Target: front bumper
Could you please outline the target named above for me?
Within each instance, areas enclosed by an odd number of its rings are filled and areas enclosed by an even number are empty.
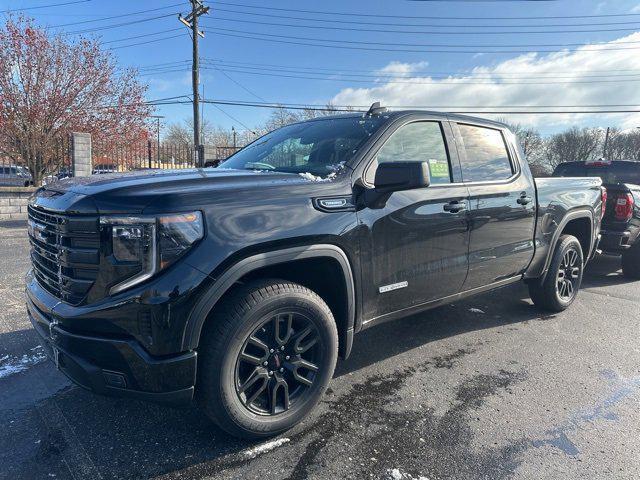
[[[27,309],[30,320],[42,341],[42,345],[60,370],[74,382],[83,387],[96,393],[112,396],[135,398],[175,406],[186,405],[192,400],[196,378],[196,361],[197,353],[193,351],[170,356],[155,357],[146,352],[142,346],[134,339],[125,337],[88,335],[71,332],[61,326],[55,313],[55,308],[43,300],[46,294],[38,288],[37,282],[32,282],[27,289]]]

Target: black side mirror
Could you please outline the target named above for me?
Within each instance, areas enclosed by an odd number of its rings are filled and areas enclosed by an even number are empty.
[[[379,164],[376,171],[374,182],[375,189],[380,192],[389,192],[409,190],[419,188],[428,187],[430,183],[429,168],[428,162],[418,162],[400,161]]]

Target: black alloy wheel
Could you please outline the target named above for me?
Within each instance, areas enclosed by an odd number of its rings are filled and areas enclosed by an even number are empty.
[[[577,290],[577,281],[581,278],[582,270],[582,262],[578,251],[574,248],[570,248],[564,254],[560,266],[557,273],[556,292],[560,299],[564,301],[570,301]]]
[[[551,312],[560,312],[566,310],[576,298],[581,285],[584,271],[584,264],[583,249],[578,239],[571,235],[562,235],[559,239],[553,252],[546,276],[542,279],[531,279],[528,283],[530,296],[536,306]]]
[[[236,391],[243,405],[252,412],[261,415],[276,415],[286,411],[293,407],[307,395],[320,369],[322,350],[321,340],[317,329],[309,318],[299,313],[284,311],[266,319],[245,341],[237,360],[235,376]]]
[[[211,314],[203,330],[198,351],[196,398],[207,415],[222,428],[233,435],[245,438],[265,438],[284,432],[303,420],[317,405],[332,378],[338,355],[338,335],[336,321],[330,308],[320,296],[308,288],[289,281],[274,279],[260,279],[238,286],[228,293]]]

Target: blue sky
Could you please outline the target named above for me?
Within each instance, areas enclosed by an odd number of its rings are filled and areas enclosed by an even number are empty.
[[[640,0],[578,1],[449,1],[361,0],[320,2],[284,0],[261,2],[254,0],[208,1],[212,11],[201,21],[206,37],[200,41],[201,58],[223,63],[203,70],[201,79],[206,98],[310,104],[323,104],[331,100],[340,104],[364,104],[377,99],[389,104],[462,106],[640,104],[640,79],[640,58]],[[113,52],[123,66],[140,67],[149,86],[148,99],[190,94],[190,39],[175,15],[180,11],[187,13],[189,8],[187,0],[130,1],[116,0],[94,0],[79,3],[25,11],[40,23],[69,33],[87,29],[86,35],[98,35]],[[547,134],[573,124],[630,128],[640,125],[639,114],[603,114],[547,116],[537,115],[509,116],[510,120],[535,125]],[[213,123],[241,129],[259,124],[270,112],[266,109],[233,106],[215,107],[207,104],[203,115]],[[0,0],[0,10],[65,3],[73,0]],[[190,105],[159,106],[157,113],[166,117],[166,122],[183,120],[191,115]],[[271,42],[267,38],[288,42],[314,42],[282,37],[240,38],[259,34],[322,39],[323,43],[350,48],[324,47]],[[565,53],[477,53],[512,44],[511,50],[556,50],[573,43]],[[534,19],[530,17],[556,17],[622,14],[639,14],[611,17]],[[583,47],[584,52],[574,52],[578,45],[620,41],[617,45]],[[431,50],[451,50],[450,45],[465,45],[463,53],[438,53]],[[162,17],[106,30],[99,27],[152,18]],[[298,10],[351,13],[361,16],[302,12]],[[488,17],[529,17],[523,19],[493,20]],[[99,18],[129,13],[127,17],[104,20]],[[600,84],[609,71],[619,73]],[[458,20],[419,17],[467,17]],[[541,83],[540,78],[548,78],[558,83]],[[553,29],[553,33],[525,33]],[[151,70],[154,65],[177,62]],[[551,45],[524,48],[517,45]],[[399,33],[400,29],[422,33]],[[484,33],[502,30],[514,33]],[[340,72],[352,75],[346,79]]]

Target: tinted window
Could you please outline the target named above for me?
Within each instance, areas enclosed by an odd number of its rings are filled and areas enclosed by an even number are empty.
[[[506,145],[501,131],[489,128],[459,124],[459,128],[466,153],[466,160],[462,158],[462,167],[463,181],[468,182],[489,181],[506,180],[512,176],[513,172]]]
[[[330,118],[299,123],[283,127],[262,137],[241,150],[219,166],[223,168],[275,171],[293,173],[310,173],[317,176],[324,177],[341,168],[388,118],[381,116],[365,117],[355,117]]]
[[[581,162],[580,163],[574,162],[559,164],[552,176],[561,177],[573,176],[578,177],[600,177],[605,184],[627,183],[640,185],[640,162],[625,162],[615,161],[608,165],[587,165]]]
[[[403,161],[429,162],[431,184],[451,183],[451,179],[449,161],[441,128],[439,122],[417,122],[403,126],[390,137],[378,152],[376,160],[380,163]]]

